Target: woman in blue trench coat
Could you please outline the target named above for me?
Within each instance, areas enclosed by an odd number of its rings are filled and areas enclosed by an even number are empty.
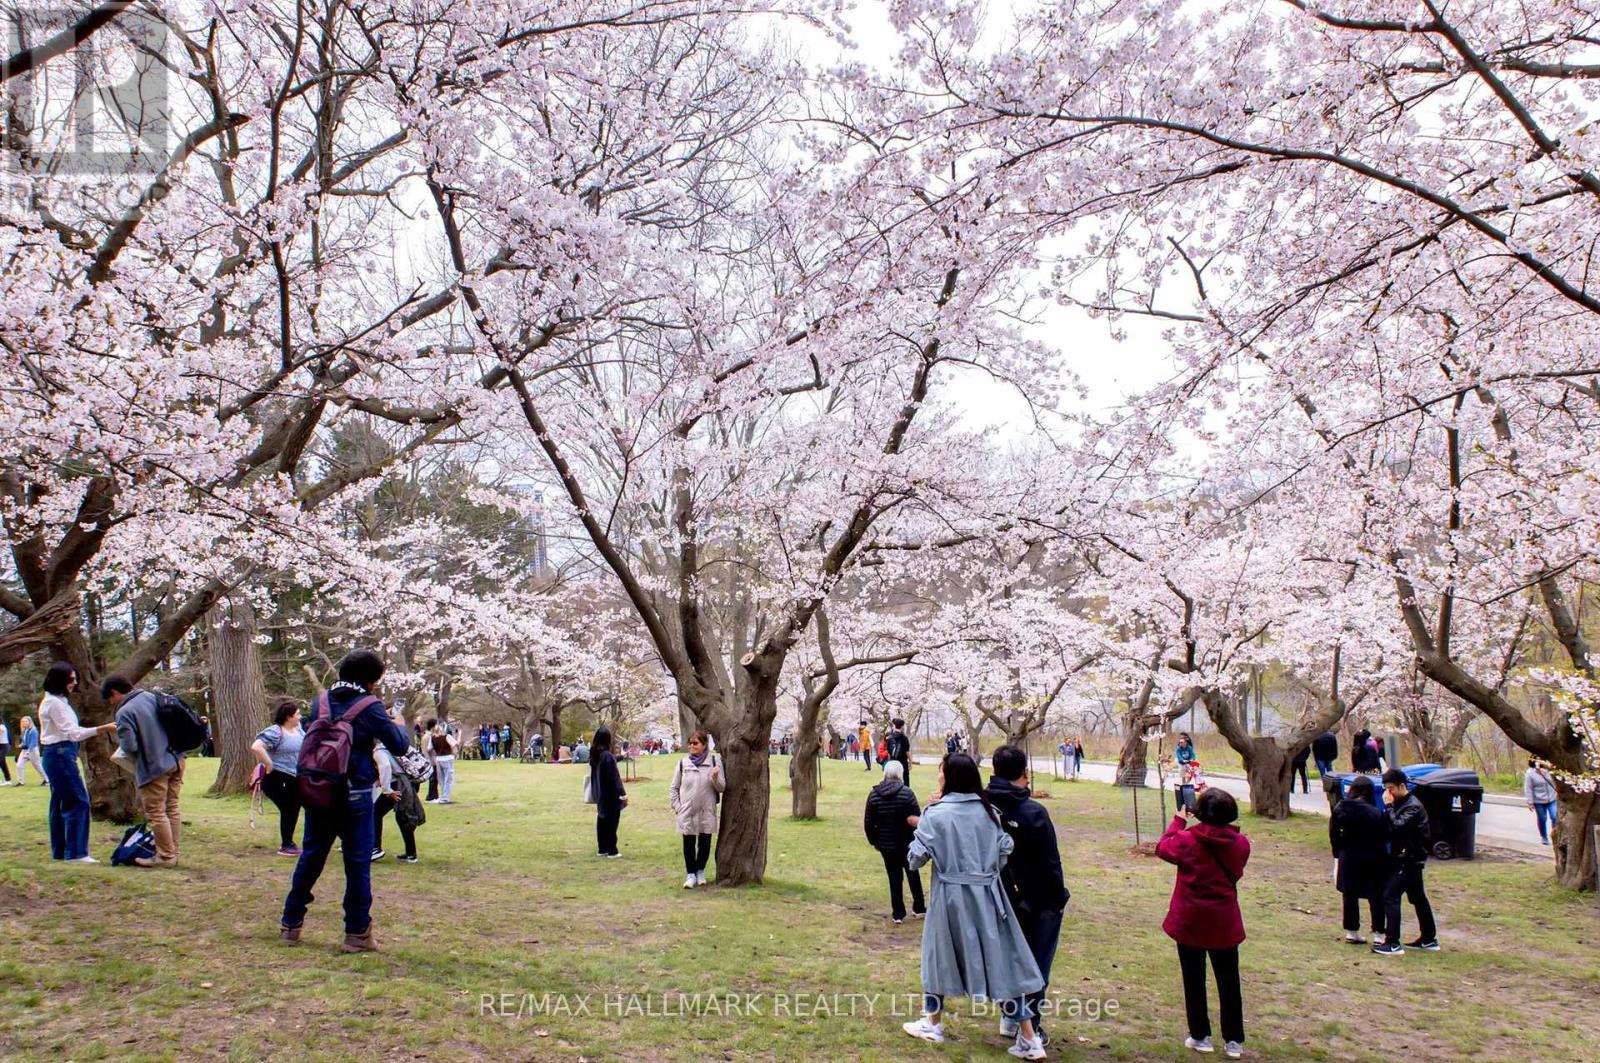
[[[941,763],[938,792],[920,817],[908,856],[909,867],[918,868],[932,861],[934,870],[922,945],[921,975],[924,992],[924,1017],[903,1027],[909,1035],[935,1042],[943,1042],[942,1012],[944,996],[966,996],[977,1002],[1000,1002],[1005,1017],[1020,1024],[1016,1040],[1008,1051],[1017,1058],[1036,1060],[1046,1056],[1023,998],[1045,985],[998,876],[1014,845],[982,791],[978,765],[968,754],[948,754]]]

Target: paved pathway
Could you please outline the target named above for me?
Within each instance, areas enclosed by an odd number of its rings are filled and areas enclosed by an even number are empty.
[[[1534,816],[1519,799],[1500,795],[1486,795],[1476,826],[1478,841],[1482,844],[1530,853],[1547,854],[1551,851],[1540,843]],[[1313,770],[1310,795],[1295,791],[1291,798],[1292,811],[1328,815],[1329,807]],[[1205,774],[1208,784],[1224,789],[1242,803],[1248,803],[1248,785],[1244,777],[1209,773]],[[1104,783],[1113,782],[1115,763],[1085,761],[1081,777]],[[1053,776],[1054,766],[1049,758],[1033,757],[1034,774],[1047,779]],[[917,763],[937,764],[938,757],[918,756]],[[1151,768],[1147,781],[1153,786],[1157,784],[1157,772]]]

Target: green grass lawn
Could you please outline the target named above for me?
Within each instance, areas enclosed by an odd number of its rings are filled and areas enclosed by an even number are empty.
[[[701,1060],[706,1059],[1007,1060],[993,1019],[955,1005],[943,1049],[908,1040],[898,1028],[917,992],[920,924],[890,925],[880,862],[861,837],[860,808],[870,776],[846,763],[826,763],[821,822],[789,822],[787,789],[775,791],[767,885],[756,889],[683,891],[678,839],[665,801],[672,759],[646,759],[622,826],[622,861],[599,861],[577,768],[475,762],[459,765],[456,806],[432,806],[419,838],[422,863],[374,867],[377,956],[339,955],[341,871],[330,862],[299,949],[280,946],[275,928],[293,862],[277,856],[274,811],[252,832],[243,800],[202,797],[216,761],[194,761],[186,791],[183,866],[174,872],[57,865],[48,860],[44,789],[0,789],[0,1059],[286,1059]],[[1387,960],[1341,943],[1322,821],[1303,816],[1282,825],[1246,820],[1255,853],[1243,885],[1247,1059],[1594,1060],[1600,1019],[1600,921],[1594,901],[1552,887],[1546,866],[1503,857],[1431,866],[1429,873],[1445,951]],[[1072,895],[1051,987],[1063,1016],[1050,1023],[1060,1060],[1185,1060],[1176,954],[1160,930],[1173,875],[1159,860],[1130,853],[1120,794],[1095,783],[1049,783]],[[95,824],[92,851],[105,859],[119,831]],[[913,785],[929,789],[933,770],[917,766]]]

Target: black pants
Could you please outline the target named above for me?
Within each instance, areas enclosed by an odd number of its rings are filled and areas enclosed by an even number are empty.
[[[1303,793],[1309,793],[1309,784],[1307,772],[1307,764],[1303,761],[1293,762],[1291,777],[1291,785],[1290,789],[1292,794],[1294,780],[1297,775],[1301,783]]]
[[[1042,1004],[1047,992],[1064,914],[1063,910],[1047,910],[1038,912],[1017,912],[1018,922],[1045,983],[1039,991],[1029,994],[1026,999],[1037,1033],[1042,1030]]]
[[[902,880],[908,880],[912,897],[912,912],[925,913],[926,907],[919,871],[908,867],[906,851],[881,852],[888,878],[893,918],[902,919],[906,916]]]
[[[1343,894],[1343,928],[1349,932],[1358,932],[1360,928],[1360,907],[1362,898],[1352,891]],[[1385,926],[1381,898],[1377,896],[1365,898],[1369,910],[1370,924],[1375,939]]]
[[[1184,989],[1189,1036],[1197,1040],[1209,1037],[1211,1033],[1206,990],[1206,961],[1208,954],[1218,987],[1220,1022],[1224,1041],[1243,1043],[1244,1037],[1238,947],[1208,950],[1178,944],[1178,951]]]
[[[374,804],[374,849],[380,851],[383,847],[382,837],[384,817],[396,807],[394,800],[386,794],[382,794]],[[416,856],[414,828],[409,827],[396,816],[396,824],[401,833],[405,848],[405,856]]]
[[[9,784],[12,780],[6,760],[10,755],[11,750],[9,744],[0,745],[0,774],[4,774],[4,781]]]
[[[279,810],[281,847],[295,848],[295,836],[301,810],[301,804],[296,777],[274,770],[264,776],[262,782],[262,792]]]
[[[1431,942],[1436,936],[1436,925],[1430,902],[1426,894],[1423,876],[1425,863],[1407,862],[1396,867],[1386,882],[1384,892],[1385,926],[1385,941],[1391,944],[1400,944],[1401,902],[1402,895],[1409,901],[1415,910],[1419,926],[1419,939]]]
[[[688,834],[681,836],[686,873],[691,874],[703,872],[708,863],[712,836],[709,832],[695,835]]]
[[[601,812],[597,817],[596,830],[599,855],[614,855],[618,853],[617,843],[621,812],[620,808],[612,813]]]
[[[437,769],[429,775],[426,796],[426,801],[435,801],[439,796],[439,788],[438,773]]]

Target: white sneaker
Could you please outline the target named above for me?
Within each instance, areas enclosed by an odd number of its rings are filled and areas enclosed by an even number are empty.
[[[696,885],[703,886],[707,884],[707,882],[704,871],[700,871],[695,873]]]
[[[1017,1058],[1029,1060],[1044,1060],[1047,1055],[1040,1038],[1026,1039],[1019,1034],[1014,1044],[1007,1049],[1008,1053]]]
[[[1197,1040],[1191,1037],[1186,1037],[1185,1042],[1185,1046],[1197,1052],[1210,1054],[1214,1051],[1210,1036]]]
[[[66,862],[82,863],[85,864],[97,864],[101,862],[98,859],[87,855],[86,856],[74,859]]]
[[[1240,1059],[1243,1055],[1243,1045],[1239,1042],[1227,1041],[1224,1046],[1226,1057],[1230,1059]]]
[[[941,1022],[937,1024],[930,1022],[926,1015],[914,1022],[907,1022],[902,1025],[903,1030],[908,1034],[914,1037],[935,1043],[943,1043],[945,1039]]]
[[[683,886],[684,889],[692,889],[699,883],[696,875],[691,873],[686,876]]]
[[[1356,932],[1346,932],[1344,936],[1345,942],[1352,944],[1365,944],[1366,940],[1364,936]]]
[[[1018,1036],[1020,1030],[1020,1026],[1018,1022],[1008,1017],[1002,1016],[999,1023],[999,1032],[1002,1037],[1010,1038],[1014,1038]]]

